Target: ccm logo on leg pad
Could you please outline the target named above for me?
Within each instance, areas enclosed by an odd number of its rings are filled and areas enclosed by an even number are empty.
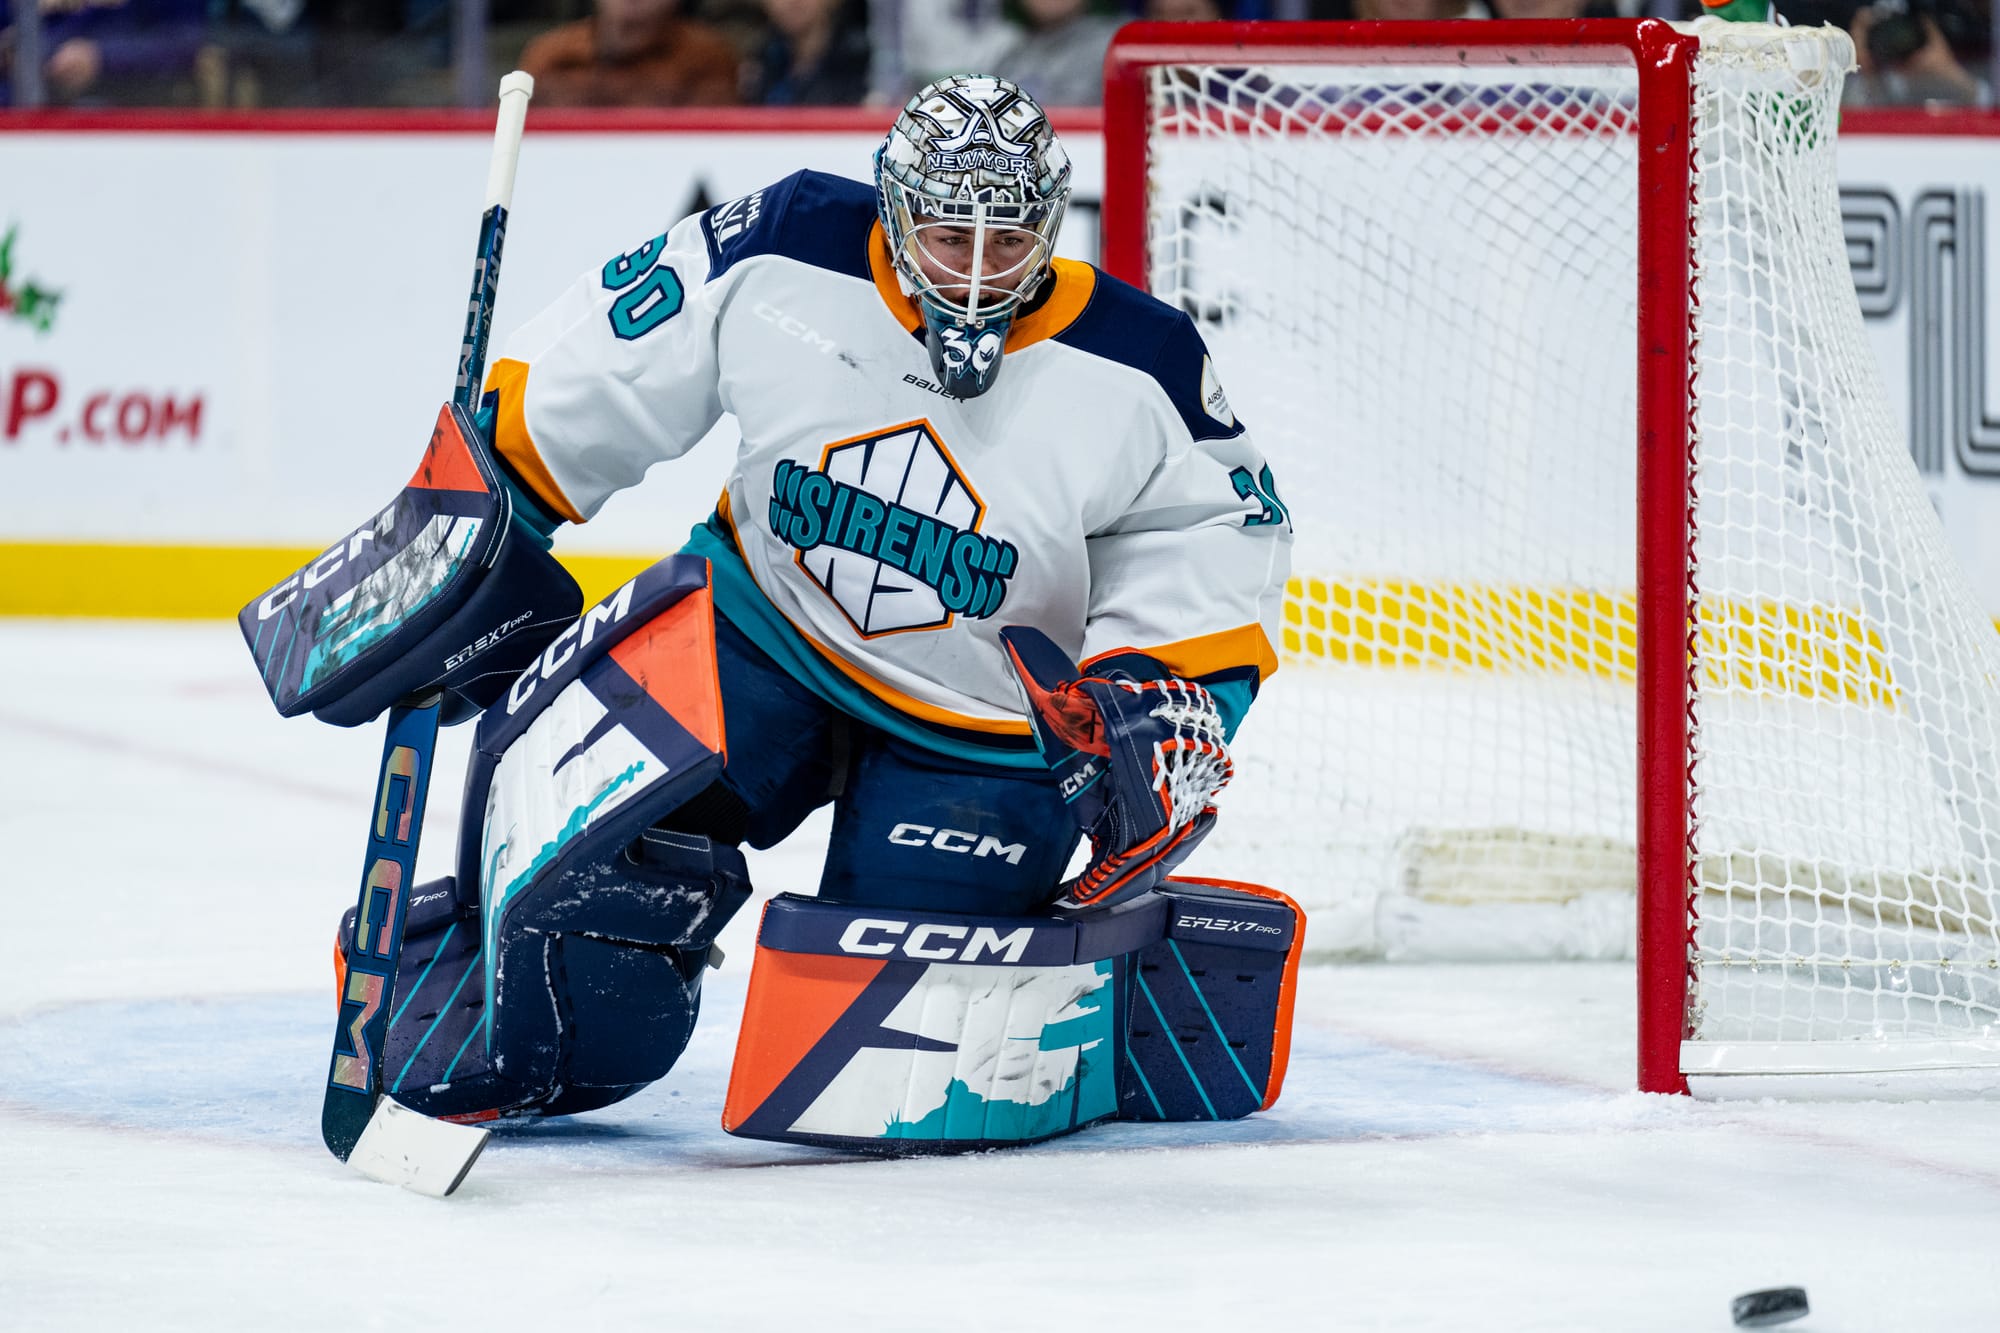
[[[993,927],[858,918],[849,923],[837,942],[842,951],[854,955],[885,956],[898,953],[910,958],[931,961],[977,961],[984,957],[1012,964],[1020,960],[1034,937],[1034,927],[1023,926],[1003,934]]]
[[[899,823],[890,830],[886,840],[898,845],[912,847],[928,847],[947,852],[972,855],[976,857],[999,856],[1017,866],[1026,850],[1025,843],[1006,844],[996,837],[912,823]]]

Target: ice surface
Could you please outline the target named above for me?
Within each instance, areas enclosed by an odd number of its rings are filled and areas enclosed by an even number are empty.
[[[1274,1111],[1228,1126],[1114,1126],[1035,1148],[946,1159],[883,1161],[732,1139],[717,1124],[755,912],[732,925],[696,1042],[668,1079],[626,1104],[571,1121],[501,1131],[457,1196],[442,1203],[366,1181],[325,1154],[315,1128],[331,1020],[331,931],[353,892],[378,735],[276,718],[231,627],[0,622],[0,1199],[0,1327],[25,1329],[1069,1329],[1728,1330],[1731,1296],[1775,1284],[1808,1287],[1811,1333],[2000,1326],[2000,1136],[1992,1103],[1712,1105],[1634,1094],[1630,965],[1358,965],[1306,969],[1287,1093]],[[446,873],[466,728],[444,735],[421,873]],[[762,891],[811,888],[819,826],[751,864]]]

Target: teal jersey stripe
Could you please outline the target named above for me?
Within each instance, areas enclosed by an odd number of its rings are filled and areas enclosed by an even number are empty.
[[[1223,722],[1225,739],[1232,742],[1254,698],[1254,692],[1249,682],[1238,679],[1207,684]]]
[[[1012,745],[983,743],[965,734],[947,735],[899,711],[862,688],[828,662],[784,617],[760,591],[733,542],[709,524],[697,525],[682,552],[703,556],[710,562],[715,606],[727,619],[798,682],[835,708],[917,747],[957,759],[1008,769],[1045,772],[1047,764],[1025,740]]]

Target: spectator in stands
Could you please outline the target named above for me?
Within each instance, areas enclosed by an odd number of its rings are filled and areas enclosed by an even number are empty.
[[[1858,74],[1848,82],[1844,99],[1851,104],[1897,104],[1988,105],[1991,92],[1966,66],[1946,35],[1945,26],[1971,28],[1951,6],[1880,3],[1859,8],[1848,25],[1857,49]]]
[[[1018,38],[1018,30],[1004,18],[1002,0],[872,0],[868,8],[872,53],[870,103],[900,107],[918,88],[946,75],[986,72]]]
[[[998,58],[989,72],[1012,80],[1046,106],[1093,106],[1101,103],[1103,58],[1121,18],[1090,0],[1009,0],[1006,10],[1022,31],[1017,41]]]
[[[593,16],[554,28],[530,41],[520,57],[520,67],[535,78],[535,104],[551,106],[677,106],[734,104],[738,99],[740,68],[736,52],[714,30],[680,16],[680,0],[595,0]]]
[[[1142,16],[1149,21],[1169,22],[1226,20],[1234,17],[1233,6],[1220,0],[1146,0]]]
[[[769,26],[762,0],[684,0],[683,8],[687,16],[709,26],[723,36],[738,53],[739,83],[742,77],[742,65],[760,56],[768,32]],[[516,0],[527,3],[545,3],[549,0]]]
[[[212,52],[207,39],[208,0],[39,0],[41,19],[42,76],[46,95],[56,103],[134,104],[202,100],[193,88],[200,64]],[[13,29],[11,22],[0,26],[0,105],[12,105]],[[176,95],[179,84],[186,84],[186,92]],[[11,20],[12,7],[0,10]]]
[[[1432,20],[1465,16],[1465,6],[1462,0],[1310,0],[1305,17],[1317,20]]]
[[[1490,13],[1467,13],[1464,17],[1490,17],[1510,19],[1545,19],[1616,18],[1622,16],[1613,0],[1482,0],[1472,0],[1475,6],[1490,7]]]
[[[760,56],[748,68],[746,100],[772,105],[856,105],[863,101],[869,90],[871,54],[866,11],[861,0],[763,0],[768,25]]]

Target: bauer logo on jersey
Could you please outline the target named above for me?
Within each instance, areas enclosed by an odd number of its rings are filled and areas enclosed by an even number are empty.
[[[1014,545],[979,533],[985,507],[926,422],[919,421],[828,447],[818,470],[783,460],[773,472],[769,519],[773,534],[796,549],[798,563],[864,636],[947,627],[955,616],[990,617],[1001,608],[1018,559]]]
[[[759,190],[749,195],[727,202],[712,209],[706,220],[714,245],[720,247],[753,227],[761,216],[763,191]]]

